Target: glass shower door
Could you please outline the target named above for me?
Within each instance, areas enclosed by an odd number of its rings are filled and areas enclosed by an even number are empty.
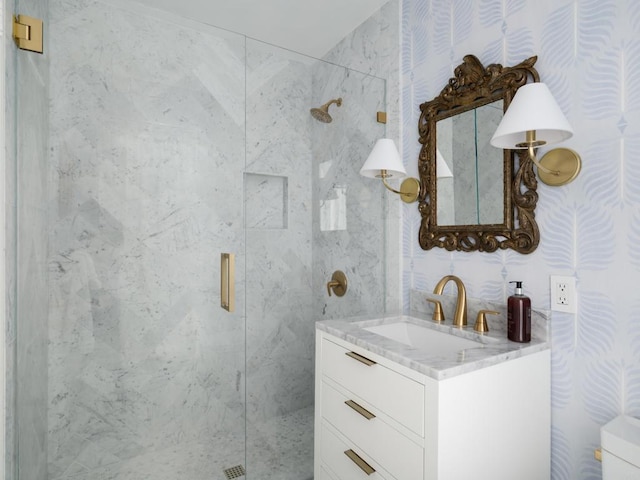
[[[5,181],[6,245],[7,326],[6,331],[6,424],[5,473],[8,480],[18,477],[39,480],[46,480],[47,439],[48,371],[48,191],[47,150],[49,135],[49,124],[47,115],[48,93],[48,58],[39,54],[17,50],[11,38],[11,17],[14,12],[46,20],[48,16],[46,3],[35,0],[17,0],[4,3],[4,45],[6,57],[6,129],[3,133],[6,141]]]
[[[224,470],[245,464],[244,331],[244,233],[242,194],[245,134],[245,38],[122,1],[50,0],[50,120],[51,130],[49,367],[48,372],[48,478],[63,480],[115,479],[196,480],[226,479]],[[236,253],[236,311],[221,309],[221,252]]]
[[[377,139],[384,137],[385,125],[376,122],[376,112],[385,110],[385,80],[256,41],[247,39],[247,149],[245,179],[246,267],[246,364],[247,480],[312,480],[313,474],[314,348],[316,320],[368,313],[382,314],[384,306],[384,195],[379,185],[359,175],[359,169]],[[334,270],[343,270],[349,278],[349,290],[344,297],[328,297],[326,284]],[[342,98],[342,105],[331,109],[332,123],[322,123],[312,117],[309,110],[335,98]]]

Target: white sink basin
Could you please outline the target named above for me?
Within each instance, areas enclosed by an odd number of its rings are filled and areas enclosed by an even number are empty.
[[[397,322],[388,324],[369,327],[364,327],[365,330],[412,347],[423,349],[431,354],[440,356],[458,352],[470,348],[484,348],[483,343],[442,332],[429,328],[406,322]]]

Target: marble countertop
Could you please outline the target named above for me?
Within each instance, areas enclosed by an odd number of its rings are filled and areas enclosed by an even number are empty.
[[[445,324],[439,324],[418,314],[413,315],[391,315],[383,317],[365,319],[358,317],[336,320],[324,320],[316,323],[316,328],[432,378],[442,380],[531,354],[550,349],[548,341],[534,338],[528,343],[517,343],[508,340],[504,331],[497,330],[482,334],[473,331],[473,324],[461,329]],[[427,349],[412,347],[366,330],[367,327],[395,323],[400,321],[412,323],[460,337],[479,341],[478,347],[468,348],[437,356],[430,354]]]

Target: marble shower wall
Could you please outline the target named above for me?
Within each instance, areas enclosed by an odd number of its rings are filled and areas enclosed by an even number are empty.
[[[5,124],[6,160],[5,164],[6,238],[6,339],[6,457],[5,474],[7,479],[15,479],[18,469],[24,478],[46,480],[47,454],[46,442],[47,430],[47,310],[48,306],[47,217],[48,205],[47,190],[47,146],[49,131],[47,112],[49,85],[49,52],[42,55],[17,50],[9,38],[6,44],[6,83]],[[20,0],[15,5],[18,11],[48,21],[48,1]],[[10,32],[14,5],[4,1],[3,6],[4,32]],[[45,45],[48,33],[45,28]]]
[[[399,1],[391,0],[325,55],[326,63],[318,63],[314,71],[313,106],[320,105],[334,98],[343,97],[342,107],[332,106],[330,110],[334,120],[331,124],[312,123],[313,175],[317,182],[314,187],[314,257],[313,280],[315,296],[314,313],[322,319],[353,315],[378,314],[385,311],[397,311],[400,307],[400,280],[398,259],[400,248],[399,226],[400,200],[395,194],[389,194],[379,182],[359,175],[359,171],[378,138],[393,138],[400,149],[399,128]],[[349,290],[345,297],[327,297],[326,286],[334,270],[343,270],[349,279]],[[387,112],[387,124],[376,123],[376,113],[379,109]],[[328,211],[333,213],[335,221],[322,225]],[[351,70],[339,70],[334,64],[348,66]]]
[[[601,466],[593,457],[593,451],[599,444],[599,427],[621,413],[640,417],[640,307],[637,287],[640,281],[640,97],[638,87],[640,83],[640,3],[635,0],[484,1],[403,0],[402,21],[403,28],[402,65],[404,161],[415,165],[419,146],[417,139],[418,105],[438,94],[466,53],[474,54],[486,65],[496,62],[511,66],[533,55],[538,55],[537,68],[543,81],[547,83],[576,132],[572,139],[562,144],[582,154],[583,170],[574,182],[558,189],[538,183],[539,202],[535,214],[541,231],[541,246],[529,256],[506,251],[489,254],[450,253],[440,249],[421,251],[417,239],[420,217],[412,205],[403,211],[405,306],[411,288],[429,292],[442,275],[453,273],[465,280],[469,296],[504,303],[511,290],[506,281],[521,279],[534,307],[546,309],[550,306],[549,283],[550,274],[572,275],[577,278],[578,314],[552,313],[552,479],[601,479]]]
[[[383,218],[384,212],[384,195],[377,183],[358,174],[365,159],[362,152],[369,152],[378,138],[384,137],[384,125],[374,123],[376,112],[385,108],[385,83],[382,79],[339,68],[329,64],[318,64],[314,70],[314,94],[313,105],[320,105],[333,98],[343,98],[342,107],[329,111],[335,120],[328,124],[315,121],[312,127],[313,171],[315,181],[313,234],[314,240],[314,257],[313,280],[316,304],[314,310],[321,318],[333,318],[370,313],[377,314],[384,312],[384,251],[385,243]],[[342,270],[348,278],[348,290],[344,297],[328,296],[326,286],[335,270]],[[332,210],[336,220],[323,226],[319,219]],[[345,204],[343,208],[331,208],[336,202]]]
[[[48,448],[49,479],[222,479],[222,469],[244,462],[244,235],[242,191],[245,153],[245,38],[118,1],[55,0],[51,2],[51,55],[50,278]],[[230,314],[219,307],[219,252],[237,253],[237,313]]]

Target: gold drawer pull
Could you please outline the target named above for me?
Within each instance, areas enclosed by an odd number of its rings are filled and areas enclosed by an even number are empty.
[[[346,352],[345,354],[350,357],[368,366],[371,366],[376,364],[376,362],[356,353],[351,351],[352,352]]]
[[[351,459],[366,475],[370,475],[375,473],[375,469],[372,467],[351,449],[344,451],[345,455]]]
[[[343,402],[355,411],[364,417],[368,420],[370,420],[377,417],[372,413],[370,412],[360,405],[352,400],[348,400],[348,401]]]

